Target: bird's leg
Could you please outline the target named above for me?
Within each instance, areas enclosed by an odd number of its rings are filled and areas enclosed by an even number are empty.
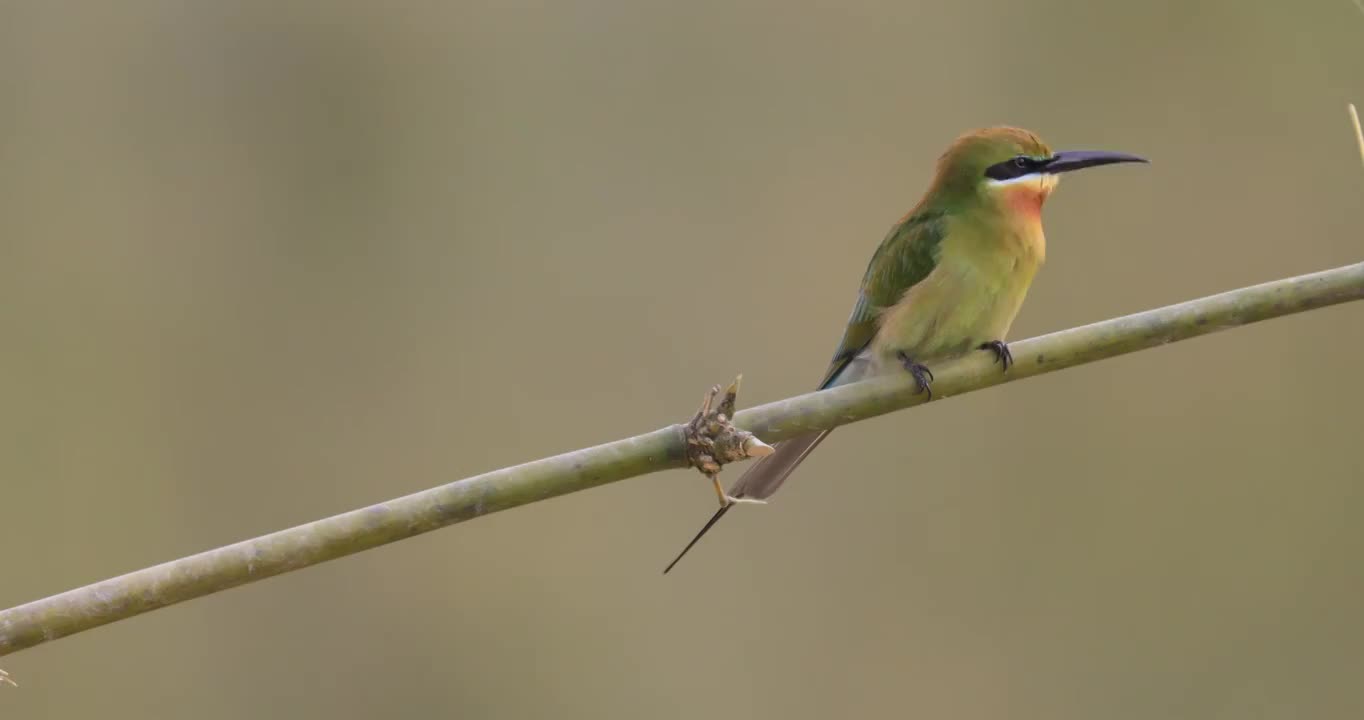
[[[1011,352],[1007,344],[1001,340],[993,340],[982,344],[977,348],[983,350],[991,350],[995,355],[995,361],[1002,363],[1005,373],[1014,362]]]
[[[898,351],[897,356],[903,366],[907,370],[920,386],[921,391],[927,393],[928,399],[932,400],[932,394],[931,385],[934,380],[933,372],[926,366],[913,360],[904,351]]]

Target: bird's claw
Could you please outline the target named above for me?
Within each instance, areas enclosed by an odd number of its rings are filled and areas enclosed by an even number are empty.
[[[931,370],[926,366],[915,361],[902,351],[899,351],[897,356],[903,366],[907,370],[920,386],[920,392],[926,392],[928,401],[932,399],[932,392],[931,385],[935,379]]]
[[[994,340],[980,344],[979,349],[992,351],[995,355],[995,362],[1002,363],[1005,373],[1014,362],[1011,352],[1008,346],[1004,341],[998,340]]]
[[[7,684],[14,687],[18,687],[18,684],[10,677],[9,673],[2,669],[0,669],[0,685],[3,685]]]

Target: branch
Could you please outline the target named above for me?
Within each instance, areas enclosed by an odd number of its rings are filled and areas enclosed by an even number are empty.
[[[498,511],[656,471],[688,466],[687,425],[678,424],[633,437],[475,476],[392,500],[138,571],[0,612],[0,656],[145,612],[376,547]],[[1276,281],[1010,344],[1016,362],[1005,375],[982,351],[935,367],[934,398],[942,398],[1104,359],[1259,321],[1364,298],[1364,262],[1332,270]],[[773,443],[807,431],[851,423],[920,404],[925,400],[908,374],[897,374],[771,403],[736,413],[734,425]]]

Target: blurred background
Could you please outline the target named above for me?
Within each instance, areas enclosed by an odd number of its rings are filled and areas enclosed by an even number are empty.
[[[818,3],[634,2],[630,1],[429,3],[7,2],[0,10],[0,561],[1,607],[473,474],[655,428],[688,416],[707,386],[744,372],[746,406],[809,390],[824,370],[873,247],[922,191],[938,153],[963,129],[998,123],[1025,125],[1061,148],[1103,148],[1143,154],[1154,163],[1071,176],[1048,204],[1049,258],[1013,331],[1017,339],[1272,279],[1364,260],[1364,174],[1346,122],[1346,101],[1364,102],[1364,14],[1348,0],[1089,3],[1068,0]],[[710,488],[694,471],[662,473],[523,508],[41,646],[0,660],[23,687],[0,689],[0,717],[608,717],[1345,718],[1364,714],[1364,465],[1360,445],[1364,306],[1342,306],[1107,361],[859,424],[833,435],[771,506],[733,514],[669,577],[658,572],[715,507]],[[763,320],[693,329],[692,320],[735,304]]]

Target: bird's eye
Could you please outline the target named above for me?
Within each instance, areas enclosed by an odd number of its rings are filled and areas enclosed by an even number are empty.
[[[1013,159],[1013,164],[1020,169],[1028,169],[1032,164],[1032,159],[1025,156],[1019,156]]]

